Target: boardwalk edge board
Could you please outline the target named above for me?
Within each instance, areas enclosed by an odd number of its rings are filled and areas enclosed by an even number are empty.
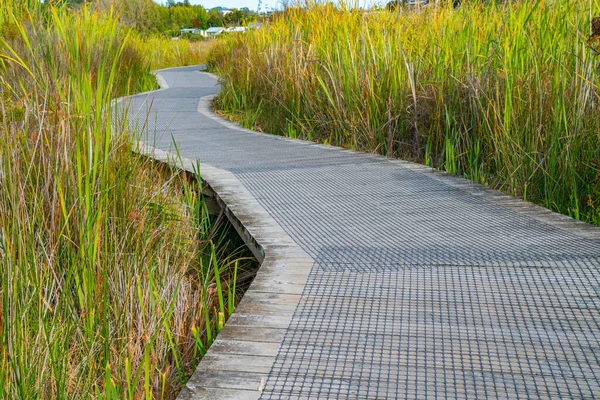
[[[314,260],[304,252],[271,217],[235,176],[227,171],[200,163],[200,173],[204,186],[203,191],[214,198],[238,233],[261,263],[256,277],[223,329],[180,394],[178,399],[254,399],[259,397],[261,388],[271,367],[300,298],[300,294]],[[180,157],[140,142],[135,151],[159,162],[168,164],[192,174],[196,173],[195,163],[191,160]]]
[[[195,175],[199,167],[204,193],[217,203],[237,232],[261,264],[258,272],[251,285],[190,379],[180,393],[177,399],[259,399],[267,374],[248,374],[248,364],[236,363],[237,369],[231,367],[232,363],[219,363],[218,360],[236,357],[253,356],[254,365],[259,360],[263,371],[270,370],[300,298],[299,294],[290,294],[290,285],[296,291],[303,286],[314,262],[288,235],[247,190],[239,180],[230,172],[194,161],[156,148],[140,140],[134,146],[134,152],[159,162],[168,164]],[[159,71],[153,71],[160,89],[115,99],[115,105],[131,97],[149,94],[169,89],[169,85]],[[274,328],[268,321],[264,321],[264,316],[274,317],[273,310],[277,313],[279,325]],[[277,307],[283,302],[287,307]],[[206,373],[212,376],[207,380]]]

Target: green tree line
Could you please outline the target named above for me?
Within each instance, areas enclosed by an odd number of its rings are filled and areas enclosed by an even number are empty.
[[[180,1],[168,0],[164,5],[158,4],[151,0],[97,0],[91,1],[87,0],[66,0],[74,8],[81,7],[85,2],[89,5],[103,9],[115,5],[121,17],[121,21],[141,33],[152,34],[160,33],[172,36],[178,35],[181,29],[188,28],[206,29],[211,27],[243,25],[255,20],[256,14],[247,8],[234,9],[227,13],[223,13],[221,9],[215,8],[208,10],[201,5],[192,5],[188,0]]]

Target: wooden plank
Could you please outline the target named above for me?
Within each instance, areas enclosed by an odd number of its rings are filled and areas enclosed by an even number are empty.
[[[267,328],[255,326],[237,326],[226,324],[219,334],[217,339],[257,342],[281,343],[287,330],[282,328]]]
[[[254,391],[259,391],[266,380],[268,374],[233,371],[209,371],[197,370],[188,382],[186,386],[192,390],[199,388],[211,388],[228,389]]]
[[[305,285],[295,284],[290,284],[275,282],[266,282],[254,281],[250,287],[252,290],[257,291],[268,293],[291,294],[302,294]]]
[[[236,307],[236,311],[243,314],[255,314],[277,316],[287,315],[291,316],[294,312],[296,307],[287,305],[272,305],[264,304],[250,301],[246,301],[241,303]]]
[[[232,326],[246,326],[270,328],[288,329],[293,313],[284,316],[278,315],[274,316],[270,316],[255,314],[247,314],[235,313],[227,320],[227,325]]]
[[[197,371],[233,371],[255,373],[269,373],[275,360],[275,356],[260,356],[252,355],[230,354],[224,354],[213,352],[206,355],[198,366]]]
[[[240,304],[247,301],[250,302],[254,302],[268,305],[272,305],[296,307],[296,306],[300,300],[301,296],[297,294],[266,293],[254,291],[249,289],[245,294]]]
[[[254,342],[234,340],[217,339],[210,347],[209,353],[214,354],[216,353],[221,354],[248,355],[261,356],[268,356],[273,357],[277,355],[279,350],[280,345],[278,343],[266,342]]]
[[[254,390],[238,390],[228,389],[210,388],[188,384],[179,394],[178,399],[183,400],[257,400],[261,397],[261,392]]]

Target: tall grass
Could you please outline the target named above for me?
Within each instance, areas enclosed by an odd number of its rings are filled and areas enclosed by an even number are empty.
[[[469,178],[577,218],[600,224],[600,124],[599,55],[589,45],[591,17],[600,14],[600,2],[596,0],[537,0],[508,2],[465,2],[457,11],[450,6],[430,7],[416,11],[366,11],[326,5],[290,9],[268,26],[244,36],[228,38],[226,45],[215,48],[209,62],[223,76],[224,90],[216,104],[223,112],[244,123],[272,133],[314,140],[419,161]]]
[[[232,309],[223,302],[234,305],[237,291],[245,284],[236,271],[246,267],[223,225],[209,215],[195,178],[134,155],[125,125],[113,120],[112,100],[119,95],[155,87],[149,76],[152,62],[141,43],[162,50],[160,64],[183,61],[187,49],[167,50],[169,44],[140,38],[120,26],[113,14],[102,15],[85,9],[76,14],[33,1],[4,0],[0,5],[0,236],[0,398],[116,399],[173,398]]]
[[[153,70],[171,67],[193,65],[203,64],[207,59],[210,49],[220,42],[215,39],[211,40],[193,41],[183,39],[179,40],[170,40],[162,37],[150,36],[141,37],[136,35],[132,39],[132,45],[150,61],[150,69]]]

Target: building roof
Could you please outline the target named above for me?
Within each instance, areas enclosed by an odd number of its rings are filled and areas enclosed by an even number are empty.
[[[225,30],[228,32],[244,32],[248,29],[246,27],[240,26],[236,26],[234,27],[230,27]]]

